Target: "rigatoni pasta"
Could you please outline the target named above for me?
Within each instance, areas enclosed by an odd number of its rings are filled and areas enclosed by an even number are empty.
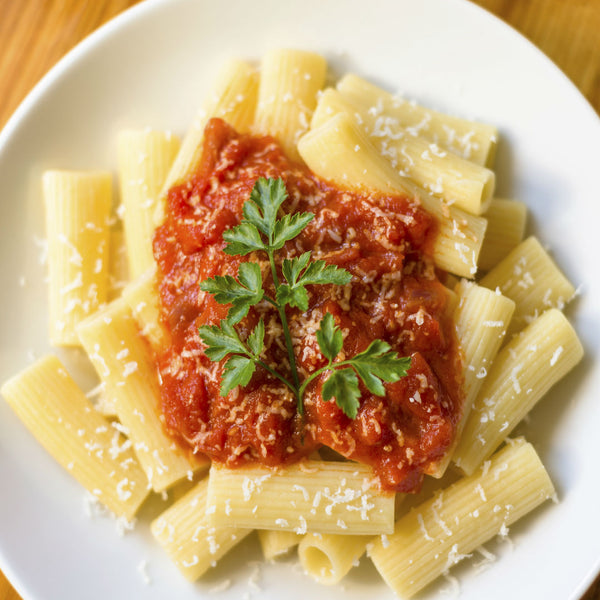
[[[205,478],[151,523],[152,534],[184,576],[191,581],[196,580],[245,537],[252,531],[235,527],[215,527],[209,523],[206,509],[208,482]]]
[[[479,256],[478,265],[480,270],[487,271],[496,266],[512,250],[523,240],[526,225],[527,209],[525,203],[515,200],[493,198],[484,216],[488,222],[486,233]]]
[[[554,495],[554,486],[532,446],[521,440],[502,449],[476,473],[457,482],[397,521],[394,534],[383,539],[375,538],[368,552],[379,572],[396,594],[403,598],[411,597],[482,544],[497,534],[508,532],[508,526]]]
[[[288,155],[293,159],[300,160],[297,148],[298,139],[308,130],[318,94],[325,82],[327,66],[325,58],[318,54],[299,50],[278,49],[265,53],[261,65],[261,76],[254,127],[259,133],[266,133],[277,137]]]
[[[167,193],[170,188],[185,178],[197,163],[202,149],[202,140],[206,124],[211,117],[218,117],[224,119],[239,131],[247,131],[253,122],[257,96],[259,79],[257,71],[250,65],[242,61],[233,60],[227,63],[220,72],[217,80],[213,86],[212,92],[198,112],[182,143],[179,151],[163,184],[159,197],[154,216],[154,225],[159,225],[163,220]]]
[[[116,514],[128,520],[132,519],[148,494],[146,477],[131,448],[119,440],[120,434],[103,415],[97,412],[55,356],[50,355],[41,359],[2,385],[1,393],[35,437],[62,467],[80,482],[92,495]]]
[[[363,107],[357,106],[345,98],[335,89],[329,88],[321,94],[311,124],[311,128],[317,128],[335,115],[341,113],[349,114],[365,132],[378,150],[380,155],[388,158],[391,164],[400,175],[409,179],[433,195],[441,198],[446,202],[470,213],[479,215],[485,212],[490,205],[495,184],[495,176],[493,171],[464,159],[451,152],[446,151],[427,139],[409,134],[399,123],[398,120]]]
[[[516,302],[515,314],[509,331],[513,333],[521,329],[529,322],[545,310],[552,307],[562,309],[575,293],[575,289],[535,237],[531,236],[515,248],[480,281],[481,285],[493,289],[498,289],[505,295]]]
[[[115,220],[110,227],[110,241],[108,277],[108,288],[106,300],[111,301],[121,296],[124,288],[130,280],[127,250],[124,231],[121,222]]]
[[[580,361],[583,355],[583,348],[573,328],[564,315],[558,309],[550,309],[541,315],[503,348],[494,362],[473,406],[454,457],[455,464],[469,475],[493,452],[545,393]]]
[[[317,534],[313,533],[306,535],[300,543],[298,549],[298,555],[304,571],[315,580],[324,584],[331,585],[339,582],[357,563],[359,559],[364,553],[371,538],[364,535],[354,535],[342,536],[338,534]]]
[[[150,130],[125,130],[118,135],[117,146],[118,167],[121,196],[121,207],[120,214],[123,219],[128,252],[130,278],[136,279],[155,266],[152,245],[152,237],[154,229],[154,215],[162,186],[180,147],[179,139],[169,132]]]
[[[413,136],[422,136],[465,159],[490,168],[494,161],[498,137],[497,129],[491,125],[458,118],[426,108],[413,101],[406,100],[399,96],[391,94],[354,74],[345,74],[336,85],[343,96],[361,105],[368,110],[395,118]]]
[[[292,531],[298,534],[306,533],[309,529],[320,533],[363,534],[390,531],[393,524],[394,496],[390,494],[383,495],[379,492],[371,469],[365,465],[348,462],[331,462],[313,460],[274,470],[258,467],[230,469],[213,464],[209,474],[207,509],[209,520],[215,527],[230,524],[240,527]]]
[[[43,186],[48,244],[49,286],[49,313],[50,340],[53,345],[79,345],[75,328],[80,321],[97,310],[107,298],[110,231],[109,219],[112,202],[112,178],[108,172],[47,171],[43,177]]]
[[[287,531],[269,530],[265,529],[263,530],[258,530],[258,537],[265,560],[270,561],[286,555],[297,546],[304,536],[293,532]]]
[[[150,485],[154,491],[160,492],[188,476],[190,472],[208,463],[187,456],[165,432],[157,411],[159,397],[157,375],[147,343],[140,335],[139,330],[128,306],[122,298],[115,301],[82,323],[78,328],[80,339],[107,390],[115,399],[115,408],[121,422],[125,426],[139,460],[146,473]]]
[[[464,426],[469,417],[473,403],[494,361],[503,341],[515,308],[514,302],[502,295],[467,281],[463,280],[458,286],[459,303],[454,316],[463,354],[464,366],[464,404],[454,443],[435,471],[431,473],[434,477],[442,477],[450,462],[454,449],[461,438]]]
[[[435,216],[440,226],[433,253],[435,262],[440,268],[460,276],[471,277],[476,273],[477,260],[486,227],[484,219],[442,204],[441,201],[422,192],[407,180],[400,177],[387,161],[376,150],[365,135],[347,114],[340,113],[316,129],[310,131],[299,141],[299,152],[309,167],[316,173],[343,186],[354,188],[367,187],[385,193],[407,194],[411,197],[418,197],[426,210]]]
[[[159,316],[159,301],[155,268],[154,267],[127,285],[123,290],[122,297],[129,307],[142,336],[146,339],[152,348],[156,349],[167,343],[167,332]]]

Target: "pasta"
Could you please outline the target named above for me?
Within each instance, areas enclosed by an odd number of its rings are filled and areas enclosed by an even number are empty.
[[[225,118],[232,126],[241,131],[247,130],[253,121],[258,89],[258,73],[249,65],[241,61],[231,61],[224,66],[217,81],[214,85],[213,92],[204,105],[198,112],[194,121],[182,143],[179,151],[167,175],[159,195],[154,216],[155,225],[159,225],[164,219],[164,212],[166,197],[170,188],[181,181],[188,175],[198,159],[198,154],[201,150],[204,129],[209,118],[214,117]]]
[[[108,284],[107,272],[109,256],[109,217],[112,200],[111,175],[105,172],[91,173],[68,171],[49,171],[44,174],[43,186],[46,209],[46,227],[48,240],[50,339],[54,345],[79,345],[75,329],[80,321],[97,310],[102,303],[106,301]]]
[[[2,394],[29,429],[55,459],[91,493],[118,515],[131,519],[148,494],[146,476],[137,461],[130,446],[119,442],[119,432],[111,427],[109,421],[94,410],[91,404],[56,357],[50,356],[41,359],[2,386]]]
[[[264,56],[259,69],[238,60],[227,64],[181,145],[171,133],[149,130],[122,132],[117,142],[123,227],[111,225],[111,177],[109,173],[50,171],[44,175],[50,262],[50,341],[55,345],[82,345],[101,382],[102,406],[93,407],[56,357],[45,357],[4,384],[1,393],[34,436],[80,483],[117,515],[132,520],[148,495],[174,489],[172,503],[149,524],[152,535],[187,579],[194,582],[255,529],[267,561],[296,551],[307,574],[325,585],[339,582],[366,551],[386,583],[402,597],[410,597],[486,541],[554,494],[554,485],[531,444],[522,439],[502,443],[545,393],[580,362],[584,349],[561,309],[576,291],[535,238],[523,240],[527,210],[522,202],[492,198],[496,178],[491,168],[498,136],[495,127],[444,115],[398,98],[350,73],[326,90],[327,63],[318,53],[275,49]],[[417,492],[426,475],[436,494],[397,519],[396,513],[407,492]],[[444,477],[451,460],[463,474],[448,488]],[[280,204],[266,205],[279,191],[271,186],[283,185]],[[333,450],[325,459],[313,453],[321,446]],[[245,231],[247,247],[233,251]],[[128,268],[116,259],[124,247]],[[296,373],[296,388],[285,376]]]
[[[342,536],[333,534],[307,534],[299,544],[298,553],[301,564],[305,572],[318,582],[329,585],[337,583],[348,573],[362,555],[371,539],[367,536],[359,535]]]
[[[489,374],[476,399],[473,409],[454,457],[456,464],[467,473],[472,473],[482,461],[490,455],[552,385],[558,381],[582,359],[583,349],[574,330],[564,315],[558,309],[550,309],[525,328],[519,336],[515,336],[503,349],[494,362]]]
[[[525,442],[507,446],[482,467],[481,472],[461,480],[410,512],[396,523],[395,533],[384,541],[377,539],[369,550],[369,554],[379,572],[393,590],[402,597],[410,597],[490,538],[504,531],[521,516],[554,495],[554,488],[533,447]]]
[[[456,438],[455,446],[460,437],[470,414],[472,405],[487,375],[487,371],[494,362],[515,309],[515,304],[510,299],[472,283],[463,281],[459,285],[459,304],[455,312],[456,326],[462,349],[465,363],[464,376],[464,384],[465,400]],[[439,478],[444,474],[452,455],[452,448],[432,475]]]
[[[161,188],[178,151],[180,144],[178,138],[167,132],[145,130],[141,131],[127,130],[120,133],[117,143],[121,197],[121,215],[123,220],[126,238],[130,278],[136,279],[154,266],[151,238],[154,229],[153,218]]]
[[[494,160],[498,136],[496,128],[491,125],[473,122],[443,114],[421,106],[416,103],[391,94],[369,82],[353,74],[347,74],[340,79],[336,87],[343,96],[364,107],[394,117],[412,136],[420,136],[476,164],[487,166],[491,166]]]
[[[346,533],[350,531],[364,535],[372,533],[391,531],[393,523],[394,495],[381,495],[372,481],[372,471],[364,465],[327,461],[309,461],[274,471],[262,468],[242,468],[233,470],[213,465],[210,471],[207,503],[210,522],[217,527],[229,524],[244,527],[292,531],[298,534],[306,533],[309,529],[323,533]]]
[[[153,535],[169,555],[175,564],[187,579],[194,581],[210,568],[215,562],[249,534],[251,530],[232,527],[217,528],[210,525],[206,512],[201,509],[206,505],[208,483],[205,478],[183,497],[176,502],[152,523],[151,528]]]
[[[485,220],[454,208],[445,206],[438,200],[421,191],[410,181],[402,178],[380,155],[363,133],[347,114],[340,113],[316,129],[312,130],[300,140],[299,151],[306,164],[315,172],[342,185],[354,187],[365,186],[383,192],[414,195],[420,198],[427,210],[438,217],[440,228],[434,249],[434,259],[439,267],[460,276],[470,277],[474,275],[478,257],[486,226]]]
[[[274,135],[280,140],[286,152],[291,158],[298,159],[297,143],[300,137],[308,130],[311,115],[316,105],[317,93],[324,85],[326,73],[326,60],[318,54],[294,50],[275,50],[267,53],[263,58],[261,66],[261,75],[255,119],[255,127],[257,131]]]
[[[478,268],[486,272],[495,266],[512,250],[522,241],[525,231],[527,212],[527,207],[522,201],[494,198],[485,213],[488,225],[478,260]]]
[[[337,91],[330,88],[321,95],[312,119],[311,128],[315,129],[337,114],[342,113],[350,115],[367,134],[370,140],[377,148],[380,155],[388,157],[401,176],[408,177],[417,184],[434,195],[472,214],[480,214],[486,211],[491,201],[495,183],[495,177],[492,171],[462,158],[451,152],[447,152],[428,140],[411,135],[402,127],[397,120],[385,114],[371,112],[366,108],[358,106],[347,100]]]
[[[481,280],[481,285],[493,289],[499,288],[503,294],[514,300],[517,306],[510,328],[511,333],[518,331],[528,322],[550,307],[563,308],[570,299],[574,296],[575,288],[566,278],[536,238],[532,236],[527,239],[516,247]]]
[[[142,335],[155,350],[165,344],[167,339],[167,333],[159,317],[159,301],[155,273],[156,269],[152,268],[130,283],[123,289],[122,296],[128,306]]]
[[[188,459],[165,433],[156,410],[158,399],[158,384],[154,367],[144,339],[140,336],[129,307],[123,300],[118,299],[79,325],[78,331],[80,339],[108,392],[115,397],[115,408],[121,422],[125,427],[137,456],[146,473],[149,484],[155,492],[159,492],[188,476],[189,472],[201,466],[202,462]]]
[[[285,531],[269,530],[258,530],[258,537],[265,560],[270,561],[282,557],[292,550],[299,543],[303,536],[294,532]]]

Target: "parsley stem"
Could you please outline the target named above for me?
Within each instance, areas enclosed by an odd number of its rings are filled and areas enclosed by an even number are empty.
[[[274,250],[269,247],[266,251],[269,259],[271,270],[274,285],[276,290],[280,285],[274,258]]]
[[[244,344],[245,351],[245,355],[252,360],[255,364],[260,366],[272,375],[278,379],[294,392],[297,397],[297,388],[285,378],[263,361],[253,354],[249,348]]]
[[[277,302],[270,297],[264,294],[263,299],[269,303],[273,306],[277,308],[278,306]]]
[[[326,371],[333,369],[333,363],[330,361],[327,365],[317,370],[310,374],[310,376],[306,378],[302,384],[299,389],[299,394],[300,398],[303,398],[306,388],[310,382]],[[336,363],[336,367],[339,365]]]
[[[280,318],[284,334],[285,341],[294,385],[292,389],[296,395],[298,412],[301,416],[303,412],[302,394],[300,392],[300,383],[298,374],[290,331],[285,310],[285,306],[281,306],[279,303],[275,302]],[[274,250],[270,248],[267,251],[271,268],[272,276],[276,292],[280,285],[274,258]]]
[[[256,364],[264,368],[268,372],[275,377],[281,381],[297,395],[297,389],[285,378],[261,360],[254,359]]]

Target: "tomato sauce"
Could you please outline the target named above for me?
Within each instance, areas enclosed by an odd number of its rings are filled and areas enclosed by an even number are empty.
[[[161,316],[171,339],[158,356],[161,385],[161,409],[169,433],[194,450],[232,467],[254,462],[275,466],[298,461],[324,444],[345,457],[371,465],[385,490],[418,491],[424,474],[432,470],[451,444],[462,407],[462,364],[450,311],[449,293],[439,280],[430,255],[436,232],[434,219],[411,198],[345,190],[319,179],[304,166],[289,161],[273,138],[240,135],[220,119],[212,119],[206,127],[202,161],[194,175],[168,193],[166,220],[155,234],[154,250],[159,268]],[[236,276],[241,259],[260,262],[267,293],[274,295],[267,257],[257,253],[241,258],[224,254],[223,232],[238,223],[255,181],[260,177],[284,179],[289,196],[282,208],[287,212],[310,211],[316,216],[306,229],[279,252],[279,261],[312,250],[312,257],[347,269],[353,276],[348,286],[309,286],[309,311],[286,308],[300,377],[305,378],[326,363],[318,348],[315,333],[325,312],[332,313],[345,338],[341,355],[348,358],[365,349],[374,339],[386,340],[399,355],[412,357],[408,375],[394,384],[385,384],[386,396],[374,396],[361,384],[360,409],[353,421],[333,402],[324,402],[320,396],[326,373],[310,383],[304,398],[305,416],[298,415],[295,397],[287,387],[259,366],[248,385],[221,397],[220,385],[224,362],[211,362],[206,356],[197,328],[203,324],[218,325],[229,310],[198,287],[205,278],[226,274]],[[290,367],[278,316],[272,306],[262,301],[236,326],[243,340],[262,317],[266,326],[264,361],[290,378]]]

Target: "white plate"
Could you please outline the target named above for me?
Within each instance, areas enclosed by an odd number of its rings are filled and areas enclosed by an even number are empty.
[[[43,238],[40,174],[46,167],[115,168],[115,134],[122,126],[150,126],[184,132],[222,60],[232,55],[257,59],[269,47],[291,46],[323,51],[337,74],[353,71],[440,109],[498,124],[502,137],[498,158],[500,194],[524,199],[531,207],[531,226],[551,248],[559,264],[581,289],[581,296],[568,310],[587,350],[586,360],[533,411],[527,433],[535,443],[558,489],[560,505],[547,504],[512,529],[513,550],[506,542],[487,545],[500,559],[482,573],[469,566],[456,569],[463,599],[539,598],[562,600],[579,597],[600,567],[600,527],[598,461],[600,454],[600,414],[597,401],[600,380],[596,359],[600,340],[598,266],[598,157],[600,121],[573,86],[543,55],[512,30],[474,5],[458,0],[303,0],[299,2],[229,0],[226,4],[209,0],[175,0],[143,3],[96,32],[50,72],[23,103],[0,137],[0,208],[2,283],[0,381],[47,351],[44,269],[39,263],[39,239]],[[147,523],[151,510],[147,508],[135,531],[120,539],[109,518],[88,518],[83,511],[82,492],[33,440],[4,402],[0,404],[0,565],[26,600],[56,599],[161,598],[195,599],[206,596],[221,598],[304,598],[326,594],[330,598],[393,598],[367,560],[338,587],[324,590],[304,577],[292,562],[263,566],[255,542],[244,545],[221,563],[201,584],[186,583],[149,536]],[[451,583],[443,580],[429,588],[423,599],[452,588]],[[232,585],[214,597],[209,591],[230,579]],[[143,560],[152,583],[147,586],[138,568]],[[69,356],[69,364],[78,374],[82,365]]]

